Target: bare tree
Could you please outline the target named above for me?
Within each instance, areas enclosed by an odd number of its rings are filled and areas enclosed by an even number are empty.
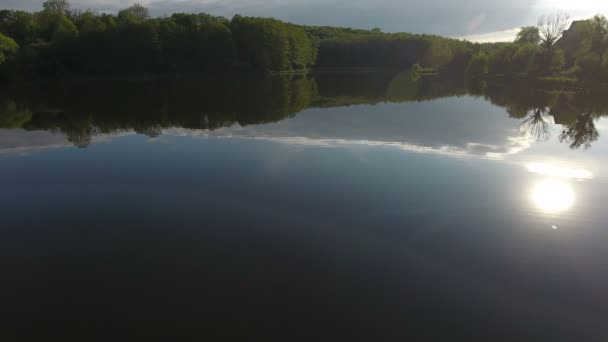
[[[559,39],[567,28],[570,22],[570,16],[565,13],[557,13],[547,16],[541,16],[538,22],[538,27],[541,37],[541,43],[545,48],[550,58],[553,52],[553,48],[555,44]]]

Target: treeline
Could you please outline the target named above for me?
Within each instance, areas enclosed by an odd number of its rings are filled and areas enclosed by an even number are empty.
[[[375,30],[361,30],[327,27],[299,26],[272,19],[235,16],[231,20],[206,14],[190,14],[178,13],[166,18],[151,18],[146,7],[137,4],[121,11],[116,15],[70,10],[67,0],[48,0],[43,5],[43,10],[35,13],[5,10],[0,11],[0,55],[3,73],[33,77],[40,75],[60,76],[68,74],[103,75],[154,72],[224,72],[228,70],[305,71],[311,67],[344,68],[410,68],[414,63],[437,69],[442,68],[463,71],[466,67],[474,44],[432,35],[388,34]]]
[[[45,75],[58,76],[71,73],[93,75],[104,75],[149,72],[220,72],[237,68],[270,71],[305,70],[315,62],[317,50],[304,31],[297,26],[272,19],[236,16],[231,20],[204,14],[175,14],[167,18],[151,18],[146,8],[137,4],[121,11],[116,15],[77,11],[71,11],[66,0],[50,0],[44,3],[42,12],[33,13],[6,10],[0,11],[0,62],[5,75],[10,73],[29,76]]]
[[[608,21],[603,15],[596,15],[593,19],[571,22],[566,14],[558,14],[547,17],[541,17],[538,26],[524,27],[519,32],[515,41],[511,43],[480,44],[472,56],[466,71],[468,76],[475,77],[486,75],[493,77],[502,76],[509,77],[522,76],[542,78],[559,83],[561,81],[608,81]]]
[[[364,30],[344,28],[294,25],[273,19],[236,16],[230,19],[203,14],[177,14],[164,18],[151,18],[145,6],[136,4],[114,15],[70,10],[68,0],[48,0],[43,5],[42,11],[34,13],[6,10],[0,11],[0,76],[60,76],[68,74],[103,75],[138,73],[173,73],[212,72],[223,73],[234,70],[252,70],[284,72],[305,71],[312,67],[332,69],[347,68],[405,69],[417,64],[438,71],[440,76],[475,79],[491,77],[524,77],[575,80],[608,81],[608,19],[599,15],[590,20],[570,22],[568,15],[559,14],[541,18],[537,26],[522,28],[514,42],[482,44],[432,35],[418,35],[403,33],[383,33],[380,29]]]
[[[404,33],[384,33],[377,29],[369,31],[346,28],[328,27],[302,26],[312,40],[319,45],[319,55],[316,66],[323,68],[392,68],[399,69],[408,68],[415,64],[419,64],[431,68],[449,70],[460,70],[461,74],[466,67],[475,45],[469,42],[432,35],[419,35]]]

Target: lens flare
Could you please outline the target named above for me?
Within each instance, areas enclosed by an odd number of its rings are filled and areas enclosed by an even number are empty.
[[[575,195],[573,189],[566,183],[556,180],[546,180],[537,184],[532,191],[532,200],[539,209],[547,213],[557,213],[565,211],[571,208],[575,202]]]

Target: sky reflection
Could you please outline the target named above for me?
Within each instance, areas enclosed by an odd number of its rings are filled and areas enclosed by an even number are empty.
[[[571,178],[580,180],[585,179],[593,179],[593,173],[587,170],[578,168],[578,169],[561,167],[545,163],[529,163],[526,167],[529,172],[551,177],[566,178]]]

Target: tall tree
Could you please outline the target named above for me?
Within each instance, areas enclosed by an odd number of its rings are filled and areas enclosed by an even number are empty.
[[[527,27],[522,27],[518,33],[516,38],[515,43],[520,44],[533,44],[537,45],[540,44],[541,39],[540,35],[539,28],[534,26],[529,26]]]
[[[545,16],[541,16],[538,22],[538,29],[540,33],[541,37],[541,42],[550,58],[553,54],[553,49],[555,44],[563,34],[570,22],[570,18],[568,14],[562,13],[556,13],[556,14]]]
[[[42,4],[44,12],[58,14],[66,14],[68,10],[69,12],[70,7],[70,3],[66,0],[47,0]]]
[[[603,63],[603,56],[608,46],[608,20],[605,16],[601,15],[597,15],[591,20],[592,28],[591,49],[598,54],[600,68]]]
[[[555,44],[563,34],[570,22],[570,16],[565,13],[558,13],[547,16],[543,16],[538,19],[538,31],[540,32],[541,40],[541,44],[545,50],[545,54],[544,63],[546,72],[550,72],[554,65],[555,54],[554,50]]]

